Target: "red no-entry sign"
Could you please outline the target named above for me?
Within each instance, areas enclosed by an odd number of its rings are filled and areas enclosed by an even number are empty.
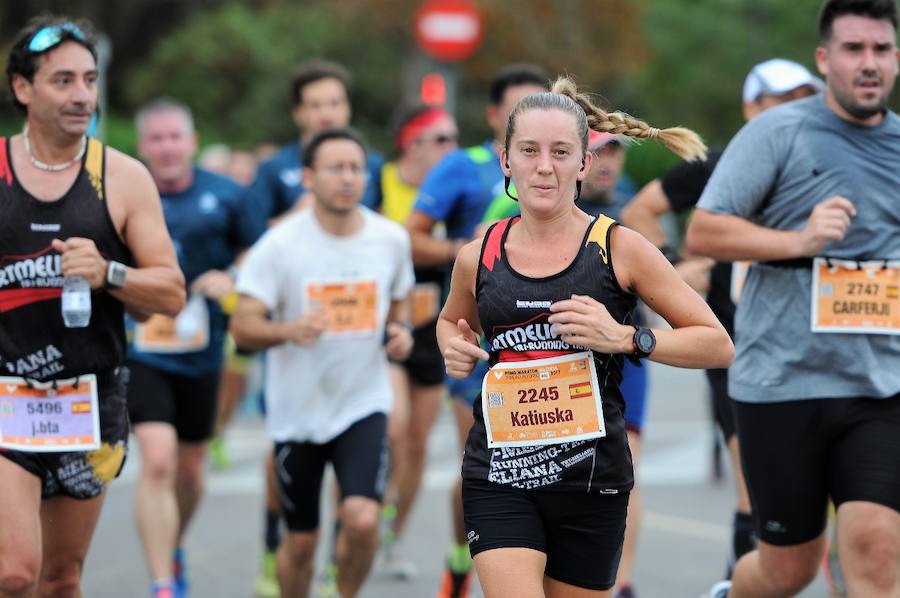
[[[420,8],[415,17],[415,30],[417,42],[424,52],[436,59],[445,62],[456,62],[466,59],[477,50],[483,35],[483,21],[481,12],[475,4],[469,0],[428,0]]]

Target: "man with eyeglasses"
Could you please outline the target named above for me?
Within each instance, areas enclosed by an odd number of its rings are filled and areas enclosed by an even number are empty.
[[[155,311],[175,316],[185,303],[184,282],[162,214],[159,197],[148,171],[138,162],[86,135],[97,104],[96,46],[85,24],[43,17],[32,21],[20,32],[9,53],[6,73],[15,104],[25,116],[24,133],[0,141],[0,369],[4,376],[0,390],[0,550],[0,597],[78,595],[83,564],[101,509],[105,490],[125,463],[127,428],[124,311],[144,320]],[[90,316],[86,327],[66,327],[60,310],[84,303],[90,298]],[[77,301],[62,294],[61,286],[81,277],[91,289]]]
[[[411,296],[411,321],[414,326],[413,337],[415,341],[412,354],[402,364],[392,364],[391,372],[395,395],[395,404],[389,422],[389,435],[391,440],[392,472],[382,517],[381,547],[385,572],[399,579],[408,579],[416,576],[415,564],[400,557],[397,548],[397,541],[407,522],[426,466],[428,436],[441,404],[444,376],[443,360],[436,340],[435,327],[447,271],[437,268],[416,268],[416,283]],[[383,167],[381,178],[383,202],[380,210],[385,216],[401,224],[405,223],[422,182],[432,167],[446,155],[457,148],[458,133],[455,119],[444,108],[418,103],[402,107],[395,116],[392,129],[397,158]]]
[[[248,197],[259,234],[290,212],[309,207],[313,200],[309,186],[304,183],[301,159],[307,143],[316,135],[324,130],[349,126],[352,114],[351,97],[352,76],[341,64],[316,58],[300,64],[293,73],[290,82],[291,117],[298,129],[298,139],[280,148],[276,154],[260,165],[248,193]],[[274,485],[273,463],[266,462],[266,501],[263,538],[264,548],[260,571],[254,583],[256,593],[265,597],[277,597],[279,593],[274,578],[274,556],[280,541],[280,527]],[[380,173],[384,162],[380,155],[369,151],[366,158],[366,181],[362,204],[375,210],[381,203]]]
[[[237,344],[254,350],[268,350],[265,384],[268,429],[273,442],[281,510],[289,531],[279,547],[277,561],[278,579],[282,596],[306,596],[309,590],[319,526],[319,504],[325,464],[332,463],[341,491],[338,509],[342,525],[336,548],[338,594],[346,598],[355,596],[365,580],[378,545],[379,508],[388,475],[386,418],[393,401],[387,359],[402,361],[411,351],[407,298],[414,281],[408,236],[402,227],[360,205],[366,182],[366,149],[358,135],[347,128],[322,132],[307,143],[303,158],[303,176],[315,199],[311,208],[291,214],[269,230],[248,253],[236,282],[240,297],[230,328]]]

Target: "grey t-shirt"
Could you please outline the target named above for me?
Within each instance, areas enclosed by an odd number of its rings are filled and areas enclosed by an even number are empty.
[[[822,255],[856,260],[900,258],[900,117],[890,111],[879,125],[865,128],[842,120],[827,107],[821,95],[772,108],[748,123],[728,145],[697,206],[711,212],[743,217],[759,225],[780,230],[802,230],[815,205],[836,194],[848,198],[858,210],[843,241],[827,244]],[[729,392],[735,400],[760,403],[812,398],[889,397],[900,394],[900,335],[811,333],[811,269],[754,264],[750,269],[737,311],[735,325],[737,355],[729,376]]]

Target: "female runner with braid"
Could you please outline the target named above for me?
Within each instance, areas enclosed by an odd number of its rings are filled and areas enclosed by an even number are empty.
[[[689,288],[658,250],[640,235],[604,217],[593,219],[573,205],[591,165],[587,129],[658,140],[686,159],[703,157],[705,147],[695,133],[679,128],[659,130],[629,116],[601,111],[567,79],[558,79],[551,92],[525,96],[510,114],[501,162],[508,183],[514,180],[522,216],[500,221],[459,253],[453,271],[451,292],[436,327],[449,376],[465,378],[479,358],[488,359],[492,367],[485,379],[482,398],[474,407],[475,423],[468,436],[463,465],[463,502],[469,543],[485,597],[607,597],[614,583],[622,545],[629,492],[634,482],[624,425],[622,396],[618,388],[624,358],[639,356],[670,365],[693,368],[728,367],[733,357],[732,341],[701,298]],[[667,320],[673,329],[653,331],[629,325],[637,297]],[[490,356],[478,346],[476,333],[487,335]]]

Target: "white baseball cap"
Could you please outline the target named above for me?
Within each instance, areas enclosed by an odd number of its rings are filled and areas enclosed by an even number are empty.
[[[744,102],[754,102],[762,95],[780,95],[806,85],[812,86],[817,91],[822,91],[824,87],[824,82],[810,73],[810,71],[801,64],[786,59],[776,58],[758,64],[752,69],[745,79],[742,96]]]

